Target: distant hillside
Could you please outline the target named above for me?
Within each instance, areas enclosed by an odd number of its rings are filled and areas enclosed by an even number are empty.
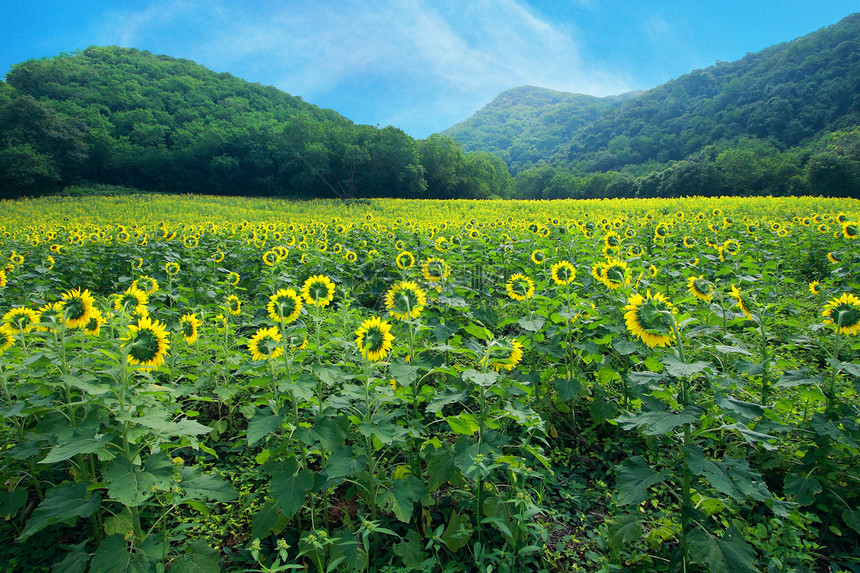
[[[483,197],[506,194],[511,178],[503,162],[486,154],[464,154],[452,140],[437,136],[418,142],[398,129],[357,125],[332,110],[321,109],[275,88],[247,82],[226,73],[216,73],[193,62],[127,48],[92,47],[80,52],[17,64],[6,74],[6,82],[0,82],[0,197],[50,192],[71,184],[94,183],[163,191],[296,197]]]
[[[730,147],[739,142],[760,141],[779,152],[811,142],[833,132],[850,131],[860,124],[860,14],[851,15],[834,25],[732,62],[698,70],[631,98],[598,98],[526,87],[506,91],[470,119],[444,131],[467,149],[485,151],[503,158],[514,172],[539,164],[568,169],[581,174],[623,170],[636,173],[667,167],[671,162],[695,158],[709,146]]]
[[[642,92],[600,98],[582,94],[575,94],[531,86],[523,86],[503,91],[490,103],[470,118],[442,132],[462,145],[463,149],[469,151],[485,151],[504,159],[513,173],[533,166],[543,159],[565,151],[572,137],[585,126],[601,117],[605,112]]]

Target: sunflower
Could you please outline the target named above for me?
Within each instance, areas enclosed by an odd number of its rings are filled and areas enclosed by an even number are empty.
[[[198,338],[198,330],[202,323],[200,319],[193,313],[187,313],[180,318],[180,329],[186,343],[190,345],[195,343]]]
[[[262,258],[263,263],[267,266],[272,267],[278,262],[279,258],[276,252],[272,249],[267,251],[263,253]]]
[[[159,290],[159,284],[154,278],[144,275],[133,281],[132,286],[144,291],[147,295],[151,295]]]
[[[56,301],[58,302],[49,303],[39,308],[40,321],[40,325],[35,327],[35,330],[45,332],[56,332],[56,326],[61,323],[63,315],[63,307],[64,303],[61,301]]]
[[[418,318],[426,304],[426,294],[415,282],[409,281],[400,281],[388,289],[384,299],[384,304],[390,315],[400,320],[406,320],[410,318]]]
[[[157,321],[153,321],[148,317],[142,317],[134,324],[128,326],[128,333],[121,339],[128,342],[129,347],[127,360],[130,364],[139,365],[147,369],[157,368],[164,363],[165,356],[169,348],[168,333],[165,325]]]
[[[629,271],[627,263],[619,259],[612,259],[600,264],[598,269],[599,275],[598,279],[608,288],[612,290],[628,285],[630,280]]]
[[[650,265],[648,268],[648,272],[651,278],[656,278],[658,271],[657,267],[654,265]]]
[[[225,253],[219,249],[212,256],[212,260],[216,263],[220,263],[224,260],[225,256]]]
[[[137,257],[131,260],[131,268],[134,270],[138,270],[142,267],[143,261],[142,257]]]
[[[189,235],[184,238],[183,241],[184,246],[189,249],[192,249],[198,246],[199,240],[196,235]]]
[[[139,312],[140,308],[146,309],[146,306],[149,302],[147,293],[132,284],[124,293],[117,295],[114,301],[114,310],[123,310],[124,308],[128,308],[132,311]]]
[[[230,272],[227,277],[226,282],[232,286],[236,286],[239,282],[240,278],[239,274],[235,272]]]
[[[394,336],[390,333],[391,325],[377,316],[364,321],[361,325],[355,332],[356,336],[355,343],[358,350],[368,361],[378,361],[383,359],[392,349],[392,343]]]
[[[104,324],[105,320],[100,310],[94,307],[91,312],[87,323],[82,328],[85,334],[93,336],[99,336],[101,325]]]
[[[815,281],[810,282],[808,286],[809,290],[812,295],[816,295],[820,293],[820,282],[817,280],[813,280]]]
[[[553,265],[551,269],[551,276],[556,285],[562,286],[571,284],[576,279],[576,269],[569,261],[563,260]]]
[[[275,294],[271,295],[267,307],[269,316],[273,321],[278,322],[282,321],[286,324],[294,322],[300,315],[302,308],[302,299],[294,289],[279,289]]]
[[[737,240],[733,239],[727,239],[723,244],[723,251],[728,254],[732,256],[737,256],[740,252],[740,244]]]
[[[88,289],[81,292],[80,288],[62,293],[64,313],[66,320],[66,327],[72,329],[83,328],[88,322],[93,309],[94,299]]]
[[[518,301],[522,301],[534,297],[535,286],[532,280],[528,277],[520,273],[514,273],[509,279],[506,284],[506,292],[511,299]]]
[[[447,262],[440,258],[430,257],[424,263],[422,269],[422,273],[425,279],[429,282],[441,282],[450,276],[451,269]]]
[[[628,330],[635,336],[639,337],[643,342],[651,348],[659,346],[667,346],[672,343],[675,337],[673,325],[674,321],[673,314],[677,312],[673,305],[660,293],[652,295],[649,290],[644,298],[641,294],[636,294],[630,297],[628,304],[623,308],[627,311],[624,316]]]
[[[0,355],[4,352],[14,344],[14,329],[7,324],[3,323],[5,324],[0,325]]]
[[[502,340],[497,344],[492,345],[488,352],[480,362],[487,365],[498,371],[502,369],[509,371],[522,361],[523,353],[523,346],[518,340]]]
[[[845,293],[838,297],[831,299],[825,306],[822,314],[825,318],[824,323],[836,326],[837,332],[849,335],[855,335],[860,333],[860,298],[853,294]]]
[[[618,247],[622,244],[619,235],[614,232],[608,232],[604,238],[604,243],[605,247]]]
[[[315,275],[308,278],[304,283],[301,290],[301,294],[306,304],[324,308],[334,300],[335,285],[327,276],[321,275]]]
[[[248,341],[248,347],[251,354],[252,360],[259,361],[279,358],[283,353],[283,349],[280,344],[282,337],[277,326],[265,328],[260,328]]]
[[[409,251],[403,251],[398,254],[395,260],[397,267],[403,270],[411,268],[415,263],[415,258],[413,254]]]
[[[235,316],[241,314],[241,302],[239,298],[235,295],[230,295],[227,299],[227,309],[229,313]]]
[[[860,227],[857,222],[846,221],[842,225],[842,233],[845,238],[851,240],[857,239],[860,234]]]
[[[640,257],[644,252],[643,246],[636,244],[630,246],[628,250],[630,257]]]
[[[669,229],[668,225],[664,222],[660,222],[655,228],[654,233],[654,240],[658,242],[663,241],[669,234]]]
[[[0,270],[0,288],[5,287],[8,283],[6,274],[5,270]]]
[[[534,264],[538,265],[543,264],[546,258],[544,252],[540,249],[535,249],[531,254],[530,258]]]
[[[745,315],[748,319],[752,319],[751,309],[751,304],[748,298],[745,294],[740,291],[737,286],[733,285],[731,289],[731,296],[736,299],[736,304]]]
[[[841,262],[836,253],[832,252],[828,252],[827,257],[829,261],[833,264],[838,264]]]
[[[713,289],[711,283],[705,279],[702,274],[698,277],[693,276],[688,278],[687,285],[688,283],[688,292],[700,300],[706,302],[710,302],[713,297]]]
[[[3,321],[13,333],[18,334],[28,333],[34,330],[36,326],[40,321],[40,316],[38,312],[32,309],[21,307],[16,307],[6,312],[2,318]]]
[[[167,262],[164,267],[166,272],[169,276],[174,276],[178,274],[180,270],[180,265],[176,262]]]
[[[343,258],[348,262],[352,263],[356,262],[357,258],[357,256],[356,252],[349,249],[346,249],[344,255],[343,253]]]

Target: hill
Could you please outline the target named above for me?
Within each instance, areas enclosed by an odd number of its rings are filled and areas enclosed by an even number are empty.
[[[379,128],[356,124],[332,110],[323,109],[281,91],[210,70],[190,61],[127,48],[93,46],[83,51],[14,65],[0,86],[0,192],[7,197],[50,192],[78,182],[127,186],[146,190],[293,197],[482,197],[505,194],[511,179],[502,161],[485,154],[463,154],[452,140],[437,136],[418,142],[394,127]]]
[[[707,195],[729,193],[776,194],[802,194],[815,193],[860,196],[860,159],[857,130],[860,125],[860,14],[854,14],[831,26],[732,62],[720,62],[706,69],[694,71],[648,91],[615,98],[602,98],[524,87],[506,91],[470,119],[444,131],[466,149],[486,151],[502,158],[517,175],[516,193],[520,198]]]
[[[598,119],[610,109],[642,92],[600,98],[588,95],[569,93],[532,86],[521,86],[503,92],[469,119],[441,132],[461,144],[464,150],[489,152],[505,160],[513,173],[532,167],[549,157],[565,152],[573,136],[581,129]]]

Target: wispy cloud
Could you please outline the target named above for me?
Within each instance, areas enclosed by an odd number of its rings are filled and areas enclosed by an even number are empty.
[[[397,122],[408,131],[423,136],[463,119],[503,89],[525,84],[602,95],[624,91],[629,86],[622,76],[602,71],[584,60],[575,35],[540,17],[520,0],[478,0],[466,3],[454,0],[367,0],[363,2],[331,3],[312,1],[235,3],[224,0],[164,0],[147,8],[110,13],[103,26],[105,43],[118,43],[191,59],[220,71],[228,71],[246,79],[269,83],[314,103],[320,101],[350,117],[350,109],[371,110],[374,98],[385,106],[374,113],[373,123]],[[421,117],[429,111],[439,118],[433,126]]]

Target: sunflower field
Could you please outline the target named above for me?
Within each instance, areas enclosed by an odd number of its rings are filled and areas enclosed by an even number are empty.
[[[860,280],[860,202],[845,199],[765,198],[525,202],[412,201],[307,202],[157,195],[3,202],[0,211],[0,473],[0,570],[76,572],[328,571],[601,571],[860,571]]]

